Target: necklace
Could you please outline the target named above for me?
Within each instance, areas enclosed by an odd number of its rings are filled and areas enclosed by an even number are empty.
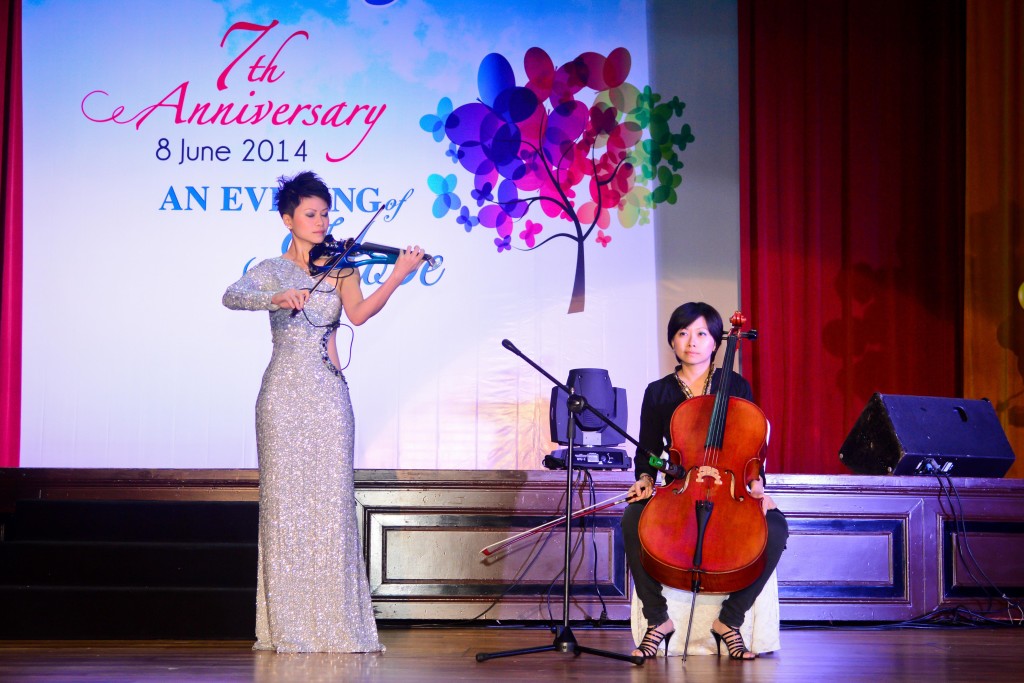
[[[682,379],[679,375],[677,370],[674,375],[686,400],[694,397],[690,388]],[[711,380],[715,370],[714,363],[711,363],[707,373],[701,395],[706,395],[710,389]]]

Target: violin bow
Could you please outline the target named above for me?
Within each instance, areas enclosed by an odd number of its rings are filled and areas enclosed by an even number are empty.
[[[310,293],[316,292],[321,284],[332,271],[338,266],[343,263],[356,244],[364,237],[379,214],[384,210],[385,206],[382,204],[370,219],[362,230],[358,237],[341,253],[337,253],[329,256],[322,274],[310,289]],[[291,317],[296,317],[299,313],[301,309],[295,309],[290,313]],[[310,276],[314,276],[312,261],[309,266]]]
[[[481,552],[484,556],[489,556],[527,537],[559,525],[565,521],[565,515],[560,517],[483,548]],[[628,493],[603,501],[582,509],[572,514],[571,519],[574,519],[609,508],[628,500]]]

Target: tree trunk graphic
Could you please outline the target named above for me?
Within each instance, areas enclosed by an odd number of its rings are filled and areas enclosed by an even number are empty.
[[[576,243],[577,253],[574,282],[570,304],[568,309],[568,313],[575,313],[584,311],[585,299],[585,266],[584,239],[578,239]]]

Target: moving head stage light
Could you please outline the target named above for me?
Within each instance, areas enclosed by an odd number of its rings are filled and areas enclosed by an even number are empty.
[[[570,419],[574,420],[573,467],[578,468],[611,470],[615,469],[628,470],[632,467],[631,459],[623,449],[611,447],[623,443],[624,439],[614,429],[586,410],[575,416],[571,415],[567,405],[568,395],[558,386],[552,388],[549,411],[551,440],[561,445],[569,445],[568,432]],[[608,372],[604,369],[583,368],[571,370],[566,385],[572,388],[575,394],[582,396],[593,410],[598,411],[625,431],[627,420],[627,405],[625,389],[612,386]],[[561,448],[544,457],[543,465],[549,469],[565,469],[565,459],[569,449]]]

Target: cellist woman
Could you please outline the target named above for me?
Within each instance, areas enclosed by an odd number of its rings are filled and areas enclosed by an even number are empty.
[[[689,302],[678,307],[670,317],[667,328],[667,338],[678,362],[674,372],[649,384],[645,392],[641,408],[639,442],[644,449],[659,456],[668,448],[670,420],[676,408],[684,401],[694,396],[715,393],[725,372],[734,372],[729,368],[715,370],[714,359],[722,339],[724,322],[717,310],[704,302]],[[629,490],[630,503],[623,512],[621,523],[628,565],[632,574],[636,593],[649,626],[639,647],[631,653],[635,656],[654,658],[664,641],[666,655],[675,627],[669,616],[661,584],[650,576],[641,563],[641,545],[638,530],[640,516],[654,492],[658,471],[638,452],[635,462],[636,481]],[[711,630],[720,652],[723,641],[732,659],[750,660],[756,657],[745,645],[739,630],[748,611],[776,568],[788,538],[788,526],[784,516],[764,489],[764,471],[758,477],[746,483],[750,496],[760,501],[767,525],[767,541],[764,570],[753,584],[728,596]],[[751,385],[740,375],[734,373],[729,387],[731,396],[752,401]]]

